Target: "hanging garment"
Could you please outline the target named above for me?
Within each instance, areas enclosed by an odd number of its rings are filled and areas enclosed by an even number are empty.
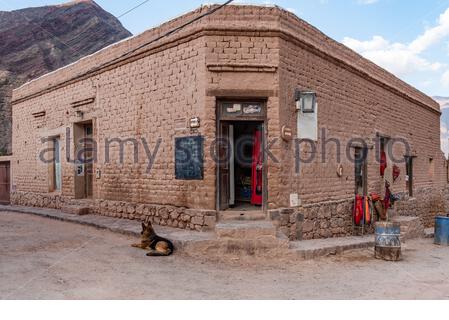
[[[354,209],[353,213],[354,223],[355,225],[360,226],[362,222],[364,214],[364,201],[362,196],[356,195],[354,205]]]
[[[384,207],[384,203],[380,195],[375,193],[372,193],[371,196],[374,214],[372,216],[373,218],[375,213],[377,216],[377,220],[384,221],[386,220],[386,216]]]
[[[365,197],[364,199],[365,203],[364,222],[365,225],[370,225],[371,223],[371,211],[370,213],[371,208],[370,206],[369,197]]]
[[[385,217],[387,218],[388,209],[390,208],[391,200],[391,194],[392,196],[390,189],[390,185],[387,181],[385,184],[385,192],[384,205]]]
[[[386,153],[384,152],[381,153],[380,166],[380,176],[384,176],[386,168],[387,168],[387,162]]]
[[[397,182],[396,181],[399,177],[401,172],[399,167],[396,165],[394,165],[393,168],[393,182]]]
[[[257,205],[261,206],[263,198],[263,165],[262,142],[262,132],[260,129],[256,129],[254,133],[253,153],[252,164],[252,188],[251,205]]]

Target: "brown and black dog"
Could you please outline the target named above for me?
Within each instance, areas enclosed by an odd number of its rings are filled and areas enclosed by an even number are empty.
[[[157,236],[154,230],[150,221],[145,222],[147,223],[142,223],[141,243],[132,245],[133,247],[143,249],[145,250],[148,249],[151,251],[147,253],[147,256],[170,256],[174,251],[174,246],[172,242],[167,239]]]

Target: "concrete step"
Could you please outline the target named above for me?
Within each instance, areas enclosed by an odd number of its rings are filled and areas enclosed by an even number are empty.
[[[425,229],[421,222],[420,218],[418,217],[398,216],[392,219],[393,223],[394,222],[400,223],[401,227],[401,240],[403,241],[418,238],[423,238],[425,235]]]
[[[335,238],[311,240],[290,242],[289,248],[296,256],[298,258],[302,260],[310,260],[326,256],[336,255],[351,250],[360,249],[373,248],[375,244],[375,238],[373,234],[360,237],[351,237]]]
[[[72,214],[81,216],[86,215],[87,215],[90,213],[90,209],[88,206],[82,205],[65,205],[61,210],[62,212]]]
[[[256,240],[263,237],[269,237],[276,238],[277,232],[275,227],[272,222],[268,221],[222,221],[216,225],[215,231],[219,239],[231,238],[232,239],[237,239]]]
[[[261,221],[266,220],[266,214],[262,211],[222,211],[220,212],[219,213],[219,221]]]

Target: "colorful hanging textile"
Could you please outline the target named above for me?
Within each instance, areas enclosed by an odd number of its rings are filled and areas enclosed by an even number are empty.
[[[252,165],[252,188],[251,205],[262,205],[263,195],[263,165],[262,142],[262,132],[260,129],[256,129],[254,136],[253,152]]]

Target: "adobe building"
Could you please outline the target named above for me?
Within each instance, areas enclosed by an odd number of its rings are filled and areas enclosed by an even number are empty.
[[[380,174],[378,154],[388,149],[388,166],[401,170],[391,189],[400,199],[390,211],[392,215],[419,217],[425,226],[431,226],[435,215],[447,209],[447,165],[440,147],[440,108],[435,101],[321,32],[291,13],[278,7],[229,5],[192,23],[186,23],[218,7],[205,6],[155,28],[104,49],[75,63],[28,83],[13,92],[13,115],[12,204],[63,209],[85,206],[91,213],[131,219],[150,217],[156,224],[201,231],[213,229],[218,220],[231,217],[270,220],[292,240],[347,236],[354,232],[353,219],[354,194],[383,193],[383,180]],[[362,161],[350,161],[359,154],[367,154]],[[87,144],[89,148],[81,158],[78,154]],[[95,157],[93,162],[85,163],[80,159]]]

